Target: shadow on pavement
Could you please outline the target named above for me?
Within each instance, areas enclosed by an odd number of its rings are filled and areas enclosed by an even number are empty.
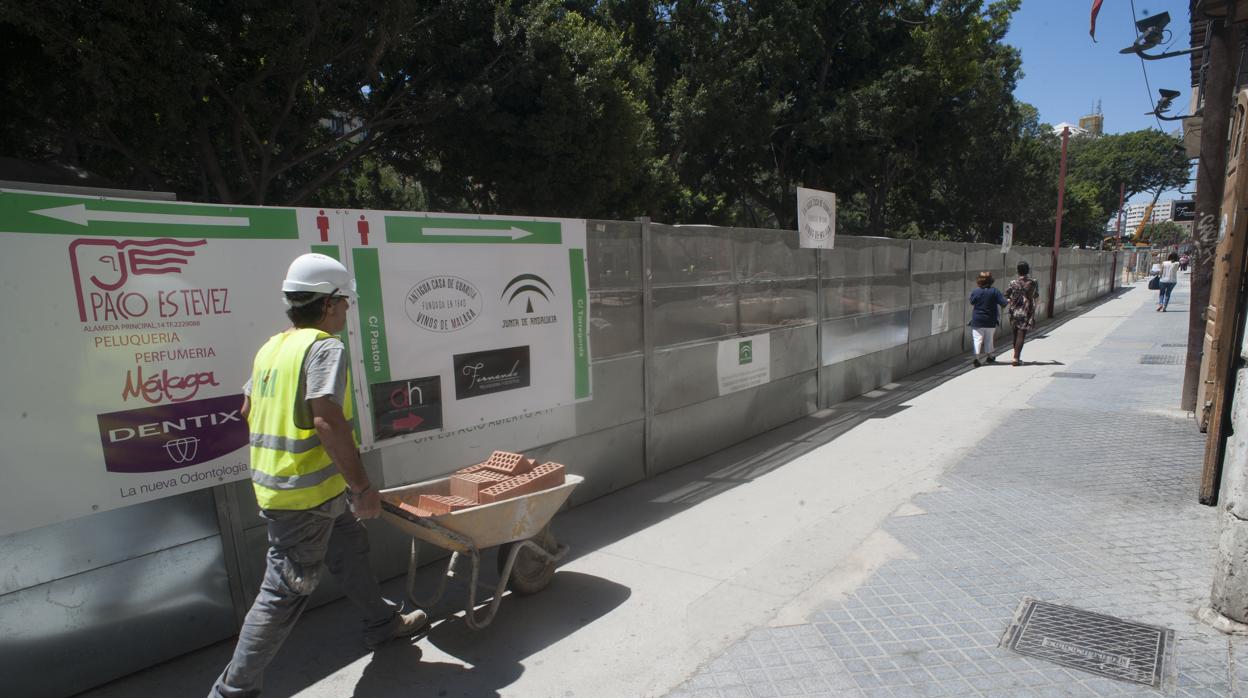
[[[395,642],[376,651],[355,688],[355,695],[360,697],[419,696],[448,696],[485,697],[502,695],[500,691],[517,680],[524,672],[523,660],[574,633],[625,602],[632,593],[628,588],[600,577],[561,570],[547,589],[533,596],[507,595],[493,623],[483,631],[472,631],[458,615],[436,623],[423,641],[464,663],[423,662],[419,647]]]

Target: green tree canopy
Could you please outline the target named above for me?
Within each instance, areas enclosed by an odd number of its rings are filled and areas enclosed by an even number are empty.
[[[1078,137],[1070,139],[1068,158],[1068,206],[1064,219],[1064,230],[1070,230],[1070,239],[1092,243],[1103,237],[1105,222],[1119,209],[1120,185],[1124,185],[1127,199],[1138,193],[1163,191],[1180,187],[1188,181],[1190,167],[1179,138],[1154,128],[1126,133],[1106,135],[1094,138]]]
[[[1050,241],[1055,217],[1058,141],[1013,91],[1022,71],[1020,54],[1003,41],[1019,0],[509,0],[304,0],[282,4],[247,0],[107,3],[11,0],[0,22],[6,80],[0,84],[0,155],[75,167],[101,176],[122,188],[174,190],[183,198],[202,201],[412,208],[616,218],[646,215],[663,221],[793,227],[795,186],[836,191],[842,232],[996,242],[1003,222],[1013,222],[1019,243]],[[1183,182],[1187,170],[1172,136],[1146,131],[1072,142],[1065,226],[1070,239],[1094,236],[1115,206],[1119,181],[1131,193]]]
[[[1173,221],[1162,221],[1164,222],[1146,224],[1141,233],[1141,239],[1158,248],[1176,245],[1191,238],[1189,231]]]

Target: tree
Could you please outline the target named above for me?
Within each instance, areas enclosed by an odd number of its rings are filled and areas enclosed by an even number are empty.
[[[1164,222],[1146,224],[1141,233],[1141,239],[1156,248],[1163,248],[1176,245],[1190,239],[1190,231],[1172,221],[1162,221]]]
[[[1189,165],[1179,137],[1153,129],[1146,130],[1095,137],[1077,137],[1070,140],[1067,183],[1069,205],[1064,219],[1063,236],[1075,241],[1096,242],[1104,235],[1104,223],[1118,209],[1120,185],[1124,185],[1127,198],[1139,193],[1177,188],[1188,181]]]
[[[494,33],[505,50],[496,58],[495,70],[505,77],[487,90],[472,90],[443,114],[419,129],[409,129],[391,141],[390,163],[424,184],[433,207],[527,214],[630,218],[646,211],[653,197],[655,132],[644,100],[651,92],[650,72],[630,54],[620,35],[553,0],[544,0],[530,4],[501,5],[494,18]]]
[[[1028,118],[1012,95],[1020,64],[1017,51],[1002,43],[1015,0],[988,4],[978,0],[863,2],[828,0],[819,2],[771,1],[669,4],[655,41],[656,82],[661,97],[657,121],[670,127],[661,137],[681,187],[674,214],[681,220],[790,227],[794,224],[793,189],[800,184],[841,193],[840,220],[844,232],[882,235],[910,229],[924,235],[951,237],[985,236],[1003,220],[1001,204],[1016,198],[1006,191],[985,208],[983,193],[999,190]]]
[[[67,161],[108,176],[124,187],[170,189],[200,200],[259,203],[303,203],[325,183],[375,149],[394,128],[419,124],[438,112],[447,99],[426,100],[437,80],[409,59],[420,30],[446,15],[444,7],[420,13],[418,3],[393,0],[365,4],[330,0],[289,3],[203,2],[172,4],[151,0],[97,4],[63,1],[10,3],[5,34],[25,50],[8,65],[20,78],[6,82],[0,95],[11,112],[4,147],[26,158]]]

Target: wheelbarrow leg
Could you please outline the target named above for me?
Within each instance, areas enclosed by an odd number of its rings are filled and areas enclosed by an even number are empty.
[[[484,629],[491,623],[496,614],[508,584],[517,558],[521,552],[527,548],[532,553],[542,558],[556,560],[566,554],[566,545],[557,555],[552,555],[540,546],[526,539],[511,545],[506,562],[501,570],[498,584],[493,593],[493,597],[481,616],[477,614],[475,598],[480,557],[479,552],[474,550],[472,581],[472,589],[466,609],[465,621],[469,628],[476,630]]]
[[[412,538],[407,575],[407,595],[409,600],[419,608],[430,608],[439,602],[444,594],[448,579],[453,573],[453,569],[458,557],[458,552],[452,554],[433,596],[426,599],[417,599],[416,594],[416,575],[419,564],[419,552],[421,544],[418,539]]]
[[[476,594],[479,572],[480,556],[478,551],[474,551],[472,578],[472,585],[465,613],[465,623],[470,629],[481,630],[488,626],[494,618],[500,605],[515,558],[521,546],[513,546],[503,573],[500,577],[498,585],[494,590],[489,605],[484,609],[484,613],[478,615],[476,607]]]

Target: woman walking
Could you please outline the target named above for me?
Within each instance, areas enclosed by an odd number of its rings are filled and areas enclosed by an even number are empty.
[[[1027,332],[1034,328],[1036,303],[1038,295],[1038,283],[1028,276],[1030,269],[1028,262],[1020,261],[1017,266],[1018,277],[1011,282],[1005,294],[1008,304],[1008,309],[1013,331],[1013,366],[1021,366],[1021,353]]]
[[[1157,311],[1162,312],[1166,311],[1173,290],[1177,284],[1179,266],[1179,257],[1177,253],[1171,252],[1166,261],[1162,263],[1159,273],[1159,295]]]
[[[994,347],[994,335],[999,322],[999,308],[1007,305],[1007,300],[998,289],[993,287],[994,279],[990,271],[979,272],[976,282],[977,286],[970,295],[969,302],[972,307],[972,316],[969,325],[971,329],[973,344],[973,366],[980,367],[981,349],[987,363],[995,363],[995,358],[992,354]]]

